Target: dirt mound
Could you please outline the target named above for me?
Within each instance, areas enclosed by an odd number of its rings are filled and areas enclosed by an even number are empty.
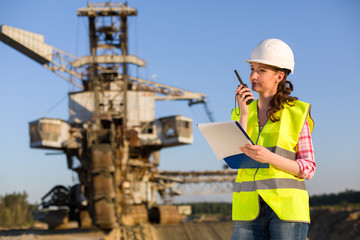
[[[329,207],[325,208],[319,208],[311,210],[311,223],[309,233],[309,239],[312,240],[360,240],[360,209],[342,208],[344,209],[336,209]]]

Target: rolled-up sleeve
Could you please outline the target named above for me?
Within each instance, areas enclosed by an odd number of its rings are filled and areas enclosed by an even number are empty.
[[[315,172],[316,166],[314,153],[311,135],[308,121],[306,121],[300,133],[297,148],[297,157],[296,161],[298,164],[300,168],[300,174],[297,176],[300,178],[306,179],[308,180],[312,178]]]

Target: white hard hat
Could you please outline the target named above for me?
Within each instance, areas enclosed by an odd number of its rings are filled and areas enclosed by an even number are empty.
[[[293,53],[290,47],[284,42],[278,39],[266,39],[259,43],[253,50],[251,54],[250,59],[245,60],[250,63],[252,62],[261,63],[268,65],[274,66],[276,67],[290,70],[293,74],[295,64],[294,57]]]

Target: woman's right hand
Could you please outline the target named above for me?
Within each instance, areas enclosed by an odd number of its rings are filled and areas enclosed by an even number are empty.
[[[245,103],[249,100],[252,99],[254,100],[255,98],[252,93],[251,93],[249,88],[248,88],[246,84],[244,88],[243,86],[245,85],[239,85],[236,90],[235,95],[236,93],[236,100],[239,106],[240,111],[241,115],[248,115],[248,105]]]

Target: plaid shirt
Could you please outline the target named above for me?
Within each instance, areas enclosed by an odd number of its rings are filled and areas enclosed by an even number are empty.
[[[311,135],[308,121],[306,119],[306,121],[299,135],[299,138],[297,148],[297,157],[296,161],[298,164],[300,168],[300,174],[297,176],[300,178],[306,179],[308,180],[312,178],[315,172],[316,166],[313,147]]]

